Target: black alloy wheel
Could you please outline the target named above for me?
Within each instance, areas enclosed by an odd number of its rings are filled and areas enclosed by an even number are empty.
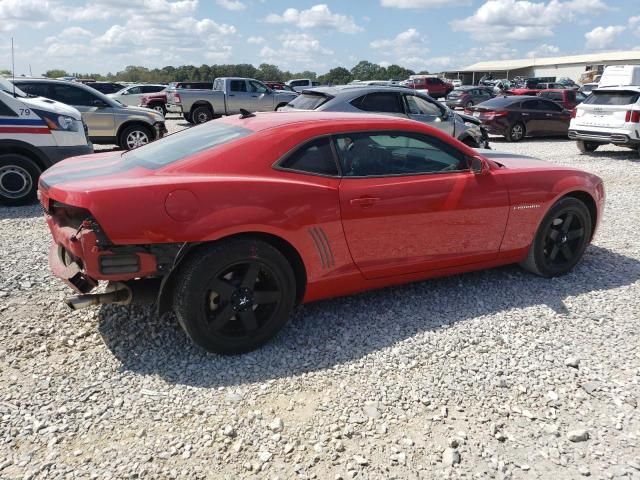
[[[204,247],[193,254],[181,266],[174,293],[174,309],[181,324],[193,341],[208,351],[224,354],[234,354],[247,352],[262,345],[277,333],[287,321],[295,302],[296,285],[292,268],[284,256],[272,246],[259,240],[240,239],[227,241]]]
[[[533,241],[526,259],[521,265],[526,269],[532,272],[545,277],[552,277],[565,274],[573,268],[583,256],[584,252],[590,241],[593,227],[590,212],[581,200],[571,197],[566,197],[559,200],[549,211],[543,220]]]
[[[517,122],[510,126],[507,133],[506,137],[507,141],[513,142],[517,142],[521,140],[525,137],[525,126],[521,122]]]

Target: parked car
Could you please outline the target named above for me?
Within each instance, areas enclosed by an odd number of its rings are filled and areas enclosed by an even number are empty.
[[[417,90],[427,90],[428,94],[433,98],[445,98],[454,88],[452,84],[444,81],[441,79],[436,77],[421,75],[411,75],[407,86]]]
[[[275,91],[280,91],[291,92],[298,93],[293,88],[283,82],[273,81],[264,81],[263,83],[269,88]]]
[[[564,109],[555,102],[535,96],[502,96],[487,101],[480,105],[469,108],[473,116],[481,120],[490,133],[502,135],[509,141],[517,142],[528,136],[567,136],[568,129],[572,113]]]
[[[466,86],[456,88],[446,96],[446,104],[448,107],[453,109],[458,108],[467,108],[493,98],[495,96],[491,87],[467,86]]]
[[[167,132],[163,115],[145,108],[126,106],[114,99],[110,98],[94,89],[80,83],[46,79],[17,78],[13,81],[19,88],[28,94],[45,97],[78,108],[88,128],[89,139],[95,144],[116,144],[126,150],[135,148],[160,138]]]
[[[464,84],[462,84],[462,80],[458,79],[453,79],[451,82],[451,83],[455,89],[456,88],[460,87]]]
[[[598,88],[598,83],[594,82],[590,83],[586,83],[580,87],[578,91],[583,94],[589,96],[594,89]]]
[[[93,147],[88,141],[80,112],[76,109],[60,103],[37,97],[30,97],[0,76],[0,203],[7,205],[21,205],[35,201],[38,181],[41,173],[55,163],[68,157],[93,153]]]
[[[640,86],[624,86],[620,87],[605,87],[594,90],[575,110],[575,117],[571,121],[569,132],[569,138],[577,140],[577,147],[582,153],[593,152],[601,145],[612,143],[617,145],[635,149],[640,153]]]
[[[155,110],[164,115],[167,113],[166,105],[169,92],[174,92],[178,89],[196,89],[209,90],[213,88],[213,82],[199,82],[188,81],[184,82],[173,82],[168,85],[166,89],[156,93],[146,94],[142,95],[139,105],[141,107],[150,108]]]
[[[544,83],[539,83],[536,88],[543,90],[556,89],[565,89],[570,87],[567,87],[561,83],[553,82],[542,82]]]
[[[307,88],[311,88],[317,86],[319,86],[319,82],[308,79],[291,79],[284,83],[288,86],[291,87],[294,91],[299,92]]]
[[[488,144],[488,135],[477,125],[465,121],[456,113],[424,93],[397,86],[369,86],[347,85],[348,86],[320,87],[305,90],[285,107],[283,111],[300,110],[313,110],[327,112],[367,112],[382,113],[412,119],[429,124],[442,130],[470,146],[478,148],[486,148]]]
[[[579,262],[592,239],[603,210],[605,194],[602,180],[593,174],[513,154],[476,151],[426,124],[389,116],[290,112],[226,117],[182,132],[122,155],[116,153],[60,163],[41,176],[40,197],[54,242],[49,257],[52,271],[80,294],[65,300],[74,309],[105,303],[156,302],[161,313],[172,309],[187,334],[204,349],[224,354],[248,352],[267,342],[286,324],[294,305],[434,277],[516,263],[546,279],[567,273]],[[111,282],[104,293],[90,293],[100,280]],[[112,167],[107,173],[102,166],[106,160]]]
[[[109,95],[108,96],[128,106],[135,106],[139,105],[141,99],[144,94],[157,93],[166,90],[167,85],[155,84],[140,84],[138,85],[128,86],[117,92]]]
[[[541,84],[533,83],[528,83],[524,85],[512,87],[505,91],[505,94],[512,95],[520,96],[527,95],[525,96],[537,95],[544,88],[541,88]]]
[[[538,95],[539,97],[554,101],[567,110],[571,110],[586,99],[586,95],[573,89],[550,89],[548,90],[542,90]]]
[[[187,121],[197,124],[206,122],[217,116],[236,114],[242,109],[253,112],[260,111],[273,111],[285,106],[289,101],[295,98],[298,94],[274,91],[270,89],[258,80],[248,78],[228,77],[216,78],[212,90],[193,90],[181,89],[168,92],[167,103],[167,112],[181,114]]]
[[[115,93],[126,87],[122,84],[111,82],[99,82],[93,81],[95,82],[88,82],[84,84],[91,87],[99,91],[104,94],[108,94]]]

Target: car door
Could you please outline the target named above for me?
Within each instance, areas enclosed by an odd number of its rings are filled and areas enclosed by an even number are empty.
[[[403,95],[405,107],[404,107],[408,117],[421,122],[426,123],[443,131],[450,135],[454,135],[454,123],[452,115],[447,118],[447,110],[441,105],[434,101],[429,100],[414,94],[408,93]]]
[[[353,260],[366,278],[376,278],[438,269],[488,260],[497,257],[506,225],[509,208],[507,189],[498,176],[488,173],[480,175],[471,172],[464,154],[443,141],[426,135],[403,132],[371,132],[339,135],[335,136],[336,150],[340,156],[342,175],[339,192],[343,227]]]
[[[538,107],[544,117],[544,133],[550,135],[567,135],[570,121],[570,113],[555,102],[540,98]]]
[[[115,136],[115,115],[114,108],[92,93],[90,91],[71,83],[65,84],[60,83],[50,84],[51,99],[76,107],[80,111],[89,131],[89,136],[92,141],[102,138],[110,138]]]
[[[122,94],[117,96],[117,100],[126,105],[131,106],[137,106],[142,96],[142,86],[133,86],[122,92]]]
[[[251,99],[250,111],[273,111],[275,108],[274,95],[270,89],[260,82],[252,80],[248,81],[249,90],[251,94]]]
[[[523,123],[524,123],[527,134],[532,135],[538,135],[546,133],[546,117],[539,107],[539,100],[535,99],[529,99],[531,100],[526,100],[521,103],[520,114]]]
[[[227,91],[227,114],[232,114],[239,113],[240,109],[251,109],[252,101],[253,101],[252,94],[248,88],[246,80],[242,79],[234,79],[228,80]]]

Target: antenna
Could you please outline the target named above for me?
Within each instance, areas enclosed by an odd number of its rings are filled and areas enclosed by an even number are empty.
[[[13,95],[15,99],[16,97],[15,76],[15,66],[14,45],[14,39],[15,38],[11,37],[11,42],[12,62],[12,75]]]

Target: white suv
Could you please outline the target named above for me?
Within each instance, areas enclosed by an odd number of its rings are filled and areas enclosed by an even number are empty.
[[[571,121],[568,133],[569,138],[577,140],[578,149],[583,153],[595,151],[601,145],[610,143],[631,148],[640,151],[640,86],[620,86],[599,88],[593,91],[574,111],[574,117]]]

